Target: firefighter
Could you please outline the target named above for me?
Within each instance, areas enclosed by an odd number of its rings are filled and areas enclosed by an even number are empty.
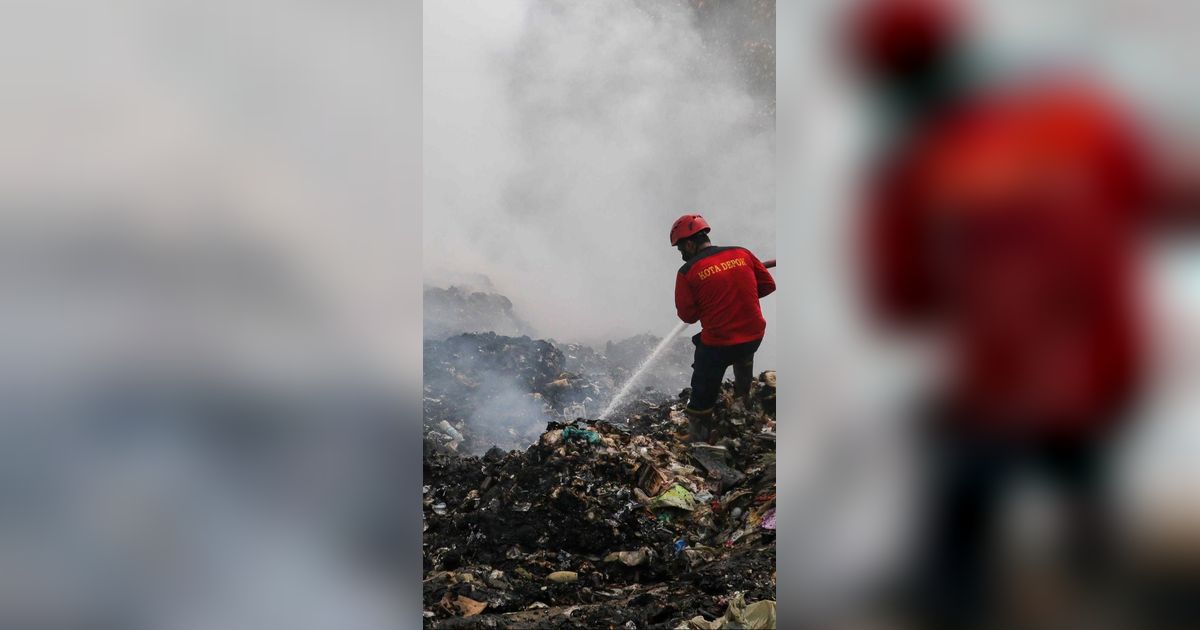
[[[688,213],[675,221],[670,230],[670,242],[680,253],[684,262],[676,277],[675,300],[678,317],[686,323],[701,322],[702,330],[692,338],[695,348],[690,396],[685,411],[689,420],[689,440],[713,442],[721,435],[713,414],[725,371],[733,366],[736,397],[747,404],[753,375],[753,358],[762,341],[766,326],[758,300],[775,291],[775,282],[763,264],[746,248],[731,246],[714,246],[709,239],[710,226],[702,216]]]
[[[1080,587],[1103,576],[1111,552],[1107,477],[1109,450],[1145,380],[1145,348],[1139,292],[1139,239],[1155,211],[1165,209],[1142,135],[1110,95],[1079,78],[1056,76],[1003,85],[972,85],[965,61],[961,6],[939,0],[875,0],[863,3],[848,21],[850,52],[887,124],[887,138],[870,173],[861,233],[867,300],[883,327],[902,332],[934,332],[948,348],[949,370],[926,404],[929,511],[921,557],[923,614],[934,627],[970,628],[994,618],[990,555],[1003,495],[1025,470],[1039,473],[1056,487],[1068,522],[1066,555]]]

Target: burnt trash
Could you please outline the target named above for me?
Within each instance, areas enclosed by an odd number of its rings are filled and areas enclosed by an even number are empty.
[[[716,446],[700,443],[691,445],[691,457],[696,461],[708,472],[710,477],[719,481],[722,489],[730,488],[735,486],[745,479],[745,474],[731,467],[727,462],[729,458],[729,450],[724,446]]]
[[[501,334],[517,336],[534,334],[531,326],[515,313],[514,306],[508,298],[494,291],[490,284],[485,282],[487,286],[473,287],[458,285],[443,287],[426,286],[423,291],[424,338],[438,341],[460,333],[496,332]]]
[[[727,438],[709,449],[695,449],[678,435],[688,428],[682,411],[688,395],[672,396],[689,382],[693,347],[685,337],[677,340],[622,405],[602,421],[596,417],[661,339],[648,334],[608,343],[602,348],[533,338],[514,315],[511,303],[485,289],[428,291],[446,323],[424,343],[423,619],[428,628],[556,627],[675,628],[702,614],[707,620],[722,617],[740,592],[748,603],[774,600],[774,372],[763,372],[755,382],[749,405],[733,405],[732,385],[725,382],[718,405]]]
[[[774,416],[754,397],[747,408],[726,410],[746,418],[730,437],[738,447],[708,446],[697,448],[676,436],[686,424],[682,402],[671,395],[646,395],[604,422],[581,416],[567,420],[548,402],[538,432],[524,447],[451,450],[426,448],[423,549],[425,578],[423,589],[425,626],[431,628],[536,627],[685,627],[698,617],[703,624],[728,614],[731,624],[754,602],[774,602],[775,547],[774,524],[775,468],[774,443],[754,438]],[[536,373],[541,356],[553,364],[559,355],[537,351],[531,341],[476,336],[457,342],[469,347],[530,350],[524,363],[528,373],[562,375],[562,365],[547,365],[545,373]],[[464,446],[478,442],[479,429],[463,421]],[[437,441],[443,431],[428,431],[426,441]],[[730,609],[740,592],[745,605]],[[523,381],[533,388],[536,378]]]

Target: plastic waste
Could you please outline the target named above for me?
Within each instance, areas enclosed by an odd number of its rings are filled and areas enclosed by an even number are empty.
[[[761,527],[766,530],[770,530],[774,531],[776,528],[776,512],[775,508],[772,508],[765,513],[764,513],[761,524]]]
[[[630,567],[639,566],[645,564],[649,558],[648,550],[643,548],[636,551],[621,551],[608,554],[604,559],[605,562],[620,562],[625,565]]]
[[[438,425],[445,434],[457,441],[464,441],[464,435],[456,429],[445,420],[442,420]]]
[[[716,478],[720,479],[723,488],[731,488],[745,479],[745,474],[733,468],[726,463],[728,458],[728,450],[721,446],[713,446],[705,444],[693,444],[691,453],[692,457],[707,471]]]
[[[776,628],[776,602],[772,600],[763,600],[746,605],[743,594],[739,591],[729,603],[724,616],[708,622],[703,616],[696,616],[678,626],[674,630],[730,630],[734,629],[757,630],[772,630]]]
[[[685,548],[682,552],[684,556],[693,567],[713,561],[717,556],[718,551],[710,547],[700,545],[696,545],[698,546]]]
[[[671,488],[651,501],[651,509],[657,509],[669,507],[684,510],[689,512],[695,510],[696,506],[695,500],[691,492],[679,484],[674,484]]]
[[[722,615],[737,591],[752,601],[774,599],[772,564],[761,559],[776,546],[775,532],[760,526],[774,503],[776,462],[772,445],[751,437],[758,430],[762,412],[755,398],[739,445],[733,439],[699,450],[678,439],[678,427],[671,419],[685,403],[672,394],[654,393],[625,405],[612,421],[587,420],[594,407],[574,417],[567,409],[579,389],[546,391],[547,416],[536,430],[518,424],[511,440],[500,434],[514,421],[470,422],[476,403],[499,409],[488,381],[472,371],[478,388],[431,390],[441,402],[426,404],[423,544],[426,563],[423,601],[432,624],[459,627],[505,623],[514,627],[578,626],[623,628],[631,618],[635,627],[675,627],[697,614],[708,620]],[[488,605],[481,613],[466,620],[449,621],[474,609],[456,605],[459,595]],[[456,454],[446,443],[450,436],[438,426],[443,419],[467,438]],[[606,400],[616,378],[587,376],[602,389],[596,400]],[[726,468],[746,476],[732,486],[718,482]],[[528,362],[513,360],[503,369],[524,370]],[[698,583],[715,591],[698,594]],[[571,535],[562,536],[563,524],[570,524]],[[542,387],[548,380],[535,380],[530,387]]]
[[[593,444],[600,442],[600,436],[597,432],[585,429],[580,429],[572,426],[568,426],[562,429],[562,435],[563,439],[571,439],[577,437],[583,439]]]

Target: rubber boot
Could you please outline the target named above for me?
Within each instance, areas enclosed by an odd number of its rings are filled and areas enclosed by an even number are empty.
[[[725,424],[716,421],[714,418],[706,440],[707,443],[715,445],[718,441],[724,437],[727,432],[722,425]]]
[[[712,429],[713,412],[711,410],[705,413],[694,413],[690,410],[684,410],[688,420],[689,433],[688,438],[688,442],[708,442]]]

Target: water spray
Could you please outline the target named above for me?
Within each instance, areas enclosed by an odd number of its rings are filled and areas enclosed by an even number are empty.
[[[680,321],[659,343],[646,360],[642,363],[619,391],[600,415],[600,419],[606,419],[624,399],[628,397],[638,379],[646,372],[674,338],[688,326],[687,322]]]
[[[605,420],[624,399],[628,397],[637,381],[654,363],[658,357],[667,347],[671,341],[685,329],[688,323],[681,321],[666,335],[626,382],[598,417]],[[776,266],[776,259],[770,259],[762,263],[765,268],[772,268]]]

